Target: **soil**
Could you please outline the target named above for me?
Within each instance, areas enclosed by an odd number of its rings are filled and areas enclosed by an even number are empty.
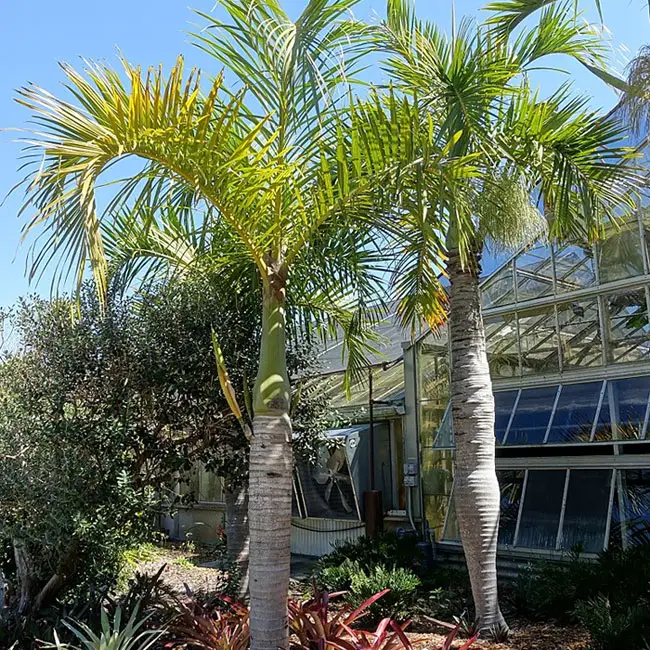
[[[193,549],[182,546],[164,547],[156,553],[156,557],[138,564],[137,571],[148,574],[155,574],[162,566],[166,565],[162,575],[165,582],[172,590],[180,595],[187,594],[187,587],[193,593],[213,591],[223,578],[223,573],[213,552],[200,548]],[[504,643],[497,643],[481,639],[471,646],[472,650],[476,649],[487,650],[587,650],[589,638],[585,631],[574,627],[562,627],[549,624],[533,623],[525,621],[509,621],[512,631],[508,641]],[[409,635],[417,649],[424,650],[440,650],[444,641],[444,630],[440,629],[441,633],[429,632],[416,632]],[[295,598],[304,594],[307,586],[304,582],[292,580],[290,586],[290,595]],[[452,647],[457,650],[466,642],[466,637],[456,641]],[[432,629],[431,624],[423,626],[420,622],[419,629]]]
[[[174,592],[180,595],[186,594],[189,588],[190,593],[214,592],[225,573],[219,568],[219,562],[214,553],[208,549],[198,548],[188,548],[181,545],[176,546],[167,546],[158,550],[154,558],[138,563],[135,570],[143,574],[154,575],[165,565],[162,577],[167,586]]]

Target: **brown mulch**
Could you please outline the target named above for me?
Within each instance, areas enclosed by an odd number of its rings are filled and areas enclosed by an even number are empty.
[[[496,643],[480,639],[473,645],[471,649],[494,650],[584,650],[588,645],[588,635],[580,628],[562,627],[545,624],[521,622],[513,622],[512,627],[512,633],[506,643]],[[430,633],[424,634],[415,633],[408,636],[422,642],[421,648],[425,650],[436,650],[441,647],[444,640],[444,635]],[[464,640],[455,641],[454,648],[463,646]]]
[[[160,550],[156,558],[138,565],[137,571],[144,574],[153,575],[157,573],[163,565],[166,565],[162,575],[164,581],[176,594],[186,594],[186,584],[193,593],[213,591],[223,573],[219,569],[212,566],[203,566],[214,561],[214,557],[208,554],[201,549],[191,552],[181,547],[168,547]]]

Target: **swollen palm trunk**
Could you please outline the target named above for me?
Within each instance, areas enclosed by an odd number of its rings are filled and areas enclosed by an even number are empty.
[[[253,422],[253,439],[251,444],[249,490],[251,645],[251,650],[275,650],[288,647],[287,618],[287,600],[290,572],[292,467],[291,428],[288,414],[280,415],[256,415]]]
[[[248,512],[248,483],[243,484],[225,492],[226,518],[226,530],[228,559],[239,571],[239,598],[243,599],[248,596],[249,580],[249,550],[250,542]]]
[[[455,472],[455,504],[462,542],[470,577],[478,624],[481,629],[507,629],[498,604],[496,560],[500,504],[500,492],[495,469],[494,404],[486,348],[485,333],[482,319],[477,260],[473,268],[462,268],[457,251],[451,251],[448,266],[451,284],[450,301],[451,377],[451,398],[453,426],[456,443]]]
[[[289,416],[290,388],[286,367],[285,308],[285,291],[286,271],[280,267],[274,267],[264,287],[262,329],[259,369],[254,392],[253,436],[251,443],[249,465],[250,593],[251,650],[275,650],[288,647],[287,604],[290,570],[292,480],[293,460],[291,441],[292,428]]]

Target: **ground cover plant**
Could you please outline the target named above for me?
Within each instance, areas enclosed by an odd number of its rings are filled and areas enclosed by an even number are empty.
[[[650,644],[650,544],[645,543],[628,549],[614,548],[605,552],[595,561],[588,561],[575,554],[568,563],[555,563],[543,562],[532,566],[520,575],[513,597],[513,605],[519,614],[532,618],[577,623],[589,631],[594,650],[616,650],[620,648],[644,648]]]

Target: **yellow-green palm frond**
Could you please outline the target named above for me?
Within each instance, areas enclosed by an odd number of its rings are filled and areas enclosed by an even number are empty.
[[[294,170],[266,158],[273,139],[260,135],[266,120],[242,117],[243,94],[232,97],[221,92],[222,77],[217,77],[203,95],[197,70],[185,75],[181,58],[167,77],[160,69],[140,70],[124,62],[125,82],[117,72],[105,65],[88,64],[84,74],[64,65],[68,88],[77,104],[58,99],[35,85],[21,89],[17,101],[32,111],[36,125],[31,137],[25,140],[28,174],[24,181],[25,196],[23,210],[35,211],[24,231],[40,231],[32,270],[34,274],[53,261],[66,271],[74,267],[80,281],[86,262],[90,261],[100,291],[105,290],[106,256],[101,236],[101,215],[97,208],[96,192],[102,174],[124,157],[135,156],[145,161],[145,170],[123,185],[116,195],[122,201],[146,199],[152,211],[171,198],[158,190],[162,179],[172,179],[187,190],[194,205],[205,204],[218,211],[245,244],[253,261],[263,265],[257,240],[269,230],[268,220],[274,187],[281,186]],[[112,211],[120,205],[115,196],[109,205]]]

